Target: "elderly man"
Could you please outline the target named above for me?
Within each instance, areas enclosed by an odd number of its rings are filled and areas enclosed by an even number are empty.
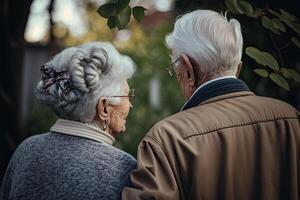
[[[229,199],[248,200],[257,199],[299,199],[300,189],[300,113],[286,103],[273,99],[254,95],[243,81],[237,79],[241,66],[241,59],[243,42],[239,22],[234,19],[227,21],[226,17],[209,10],[197,10],[182,16],[176,21],[174,31],[167,38],[167,45],[171,47],[175,74],[180,85],[182,92],[189,100],[185,103],[180,112],[163,120],[155,125],[147,134],[141,142],[138,149],[138,167],[131,174],[132,187],[124,189],[122,195],[123,199],[133,200],[138,199],[168,199],[172,200],[181,199]]]

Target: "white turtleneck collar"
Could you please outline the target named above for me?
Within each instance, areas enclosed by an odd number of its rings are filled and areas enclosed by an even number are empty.
[[[111,135],[105,131],[101,130],[100,123],[97,121],[86,122],[86,123],[75,121],[63,119],[58,119],[54,125],[50,128],[50,131],[57,132],[70,135],[82,137],[94,140],[100,142],[104,142],[111,145],[115,142],[115,138]]]

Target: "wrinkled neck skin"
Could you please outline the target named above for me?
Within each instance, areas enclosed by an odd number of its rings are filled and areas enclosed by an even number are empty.
[[[198,88],[205,83],[211,80],[225,76],[235,76],[237,75],[232,73],[228,72],[230,73],[225,73],[221,75],[219,74],[211,74],[213,75],[205,74],[201,74],[201,77],[200,75],[199,79],[196,84],[195,87],[193,87],[191,88],[189,93],[188,95],[188,99],[191,98],[191,97],[197,89]]]

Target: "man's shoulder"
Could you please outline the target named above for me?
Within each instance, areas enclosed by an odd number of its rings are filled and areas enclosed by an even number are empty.
[[[156,123],[147,133],[144,138],[144,142],[146,140],[150,140],[159,144],[164,143],[164,141],[180,140],[183,139],[191,133],[197,131],[195,124],[195,119],[194,112],[190,113],[190,111],[185,111],[183,112],[179,112],[172,115]]]
[[[253,99],[260,103],[264,106],[270,107],[276,110],[280,110],[285,111],[290,114],[299,114],[299,111],[298,111],[292,106],[286,102],[285,102],[281,100],[269,97],[261,96],[254,96]]]
[[[277,99],[253,95],[251,96],[247,96],[231,98],[226,98],[221,100],[199,105],[193,108],[172,115],[160,121],[153,126],[146,135],[146,138],[162,143],[166,140],[183,140],[194,134],[198,134],[205,133],[231,126],[241,126],[262,121],[270,121],[282,119],[299,119],[300,115],[297,110],[287,103]]]
[[[259,118],[256,120],[274,120],[282,118],[299,118],[299,111],[298,111],[293,107],[289,104],[285,102],[278,99],[268,97],[260,96],[252,95],[254,96],[250,96],[225,100],[222,102],[218,102],[218,105],[221,105],[223,103],[223,105],[228,107],[229,113],[231,109],[232,110],[236,111],[243,112],[249,117],[253,116]]]
[[[219,100],[201,104],[189,110],[191,112],[199,113],[199,120],[204,121],[209,124],[218,122],[225,125],[227,124],[236,125],[252,123],[263,121],[271,121],[281,119],[296,118],[300,118],[299,110],[298,111],[286,102],[276,99],[268,97],[252,95],[246,96],[236,96],[232,98],[224,98]]]

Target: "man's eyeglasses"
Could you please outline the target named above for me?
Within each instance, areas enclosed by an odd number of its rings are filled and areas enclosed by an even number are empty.
[[[179,61],[181,57],[180,56],[174,60],[167,68],[166,70],[167,70],[169,75],[172,77],[176,75],[176,70],[175,72],[176,65],[175,64]]]
[[[135,89],[130,89],[128,95],[114,96],[109,96],[106,98],[110,98],[123,97],[128,97],[131,104],[132,106],[134,104],[135,96]]]
[[[199,74],[200,74],[199,70],[200,70],[198,66],[197,67],[197,62],[191,57],[187,55],[186,55],[188,58],[192,66],[194,73],[195,82],[197,87],[198,87],[200,79]],[[182,57],[180,56],[178,57],[171,63],[167,69],[168,72],[171,77],[175,76],[176,74],[176,65],[175,65]]]

